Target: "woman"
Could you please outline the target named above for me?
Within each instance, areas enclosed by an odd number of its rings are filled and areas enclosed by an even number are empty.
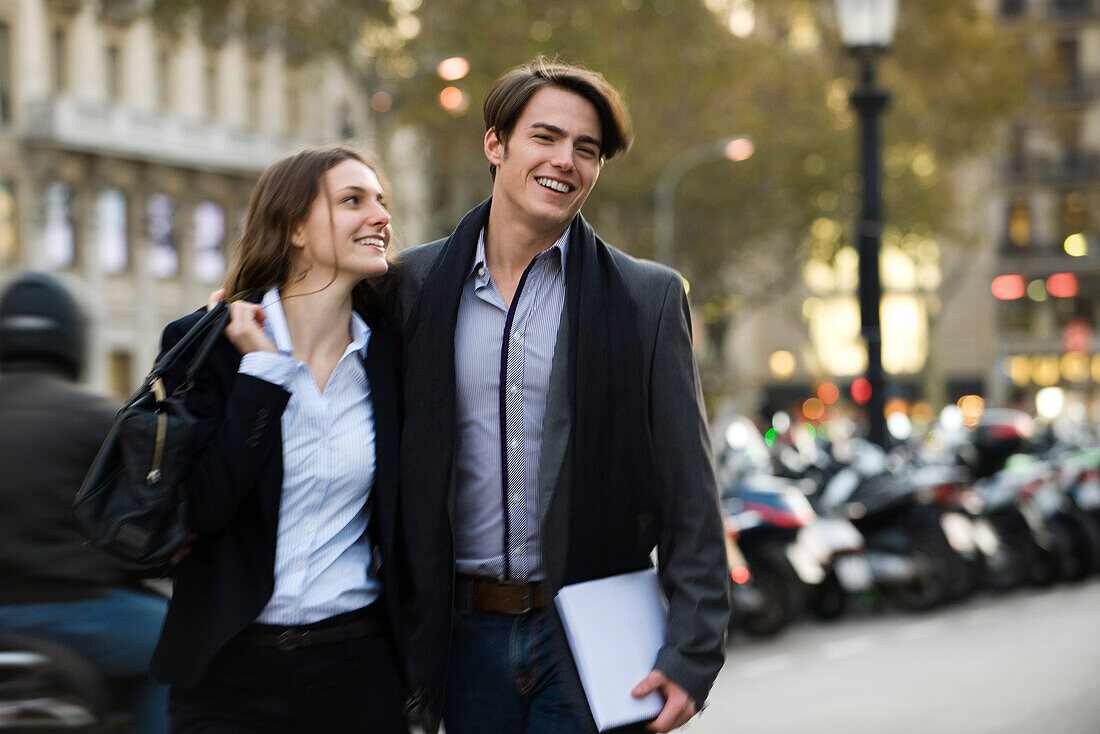
[[[341,147],[312,148],[279,160],[262,175],[253,193],[237,261],[227,279],[230,320],[185,400],[202,422],[207,439],[198,447],[185,487],[187,517],[197,538],[178,570],[174,593],[153,665],[155,675],[172,685],[170,711],[175,732],[387,732],[404,731],[402,686],[394,648],[397,591],[394,564],[398,416],[396,348],[385,323],[377,283],[387,272],[391,225],[379,169],[355,151]],[[198,312],[171,324],[164,331],[162,347],[168,350],[200,318]]]

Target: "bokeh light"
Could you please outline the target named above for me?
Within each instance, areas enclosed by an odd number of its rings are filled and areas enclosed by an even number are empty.
[[[439,98],[439,104],[446,110],[453,115],[458,116],[464,114],[469,105],[469,101],[467,97],[459,88],[453,86],[449,86],[440,91]]]
[[[1064,251],[1071,256],[1076,257],[1081,257],[1088,254],[1088,241],[1084,234],[1076,233],[1068,236],[1064,242]]]
[[[1002,275],[993,279],[991,286],[991,292],[997,299],[1004,300],[1016,300],[1025,296],[1025,285],[1022,277],[1018,275]]]
[[[724,152],[726,158],[732,161],[737,162],[746,160],[752,156],[755,150],[754,142],[748,138],[739,137],[731,140],[725,145]]]
[[[779,380],[784,381],[790,379],[796,367],[796,361],[794,355],[790,352],[786,350],[778,350],[773,352],[769,359],[769,367],[774,377]]]
[[[963,417],[964,424],[971,427],[976,426],[984,410],[985,402],[981,396],[975,395],[966,395],[957,400],[957,405]]]
[[[390,111],[393,105],[393,98],[389,93],[382,91],[372,94],[370,101],[371,108],[376,112],[383,113]]]
[[[1045,283],[1042,279],[1034,279],[1028,283],[1026,290],[1028,298],[1036,302],[1043,302],[1047,300],[1048,294]]]
[[[460,56],[456,56],[441,60],[437,66],[437,73],[442,80],[449,81],[456,81],[462,79],[469,73],[470,67],[468,60]]]
[[[865,404],[870,400],[872,391],[871,384],[866,378],[860,377],[854,381],[851,387],[851,394],[854,401],[861,405]]]
[[[1076,296],[1078,292],[1078,284],[1076,276],[1072,273],[1056,273],[1049,276],[1046,282],[1046,289],[1051,296],[1059,298],[1068,298]]]
[[[824,416],[825,410],[825,406],[823,402],[817,398],[809,398],[802,403],[802,411],[807,420],[815,421],[820,419]]]
[[[817,397],[826,405],[833,405],[839,398],[839,389],[834,383],[826,382],[820,385],[817,391]]]

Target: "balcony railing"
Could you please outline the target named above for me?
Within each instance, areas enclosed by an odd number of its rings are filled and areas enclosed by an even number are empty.
[[[268,134],[233,129],[225,126],[130,109],[119,106],[75,100],[67,97],[55,97],[28,104],[22,137],[29,141],[65,149],[104,154],[124,158],[153,161],[190,168],[254,175],[295,145],[296,141]]]
[[[1004,240],[998,251],[998,261],[996,267],[999,275],[1012,273],[1035,277],[1048,275],[1055,272],[1072,272],[1078,274],[1093,274],[1100,273],[1100,254],[1091,252],[1085,256],[1074,257],[1067,254],[1060,244],[1046,247],[1029,246],[1022,248]]]
[[[1053,20],[1071,20],[1086,19],[1097,15],[1096,6],[1094,0],[1050,0],[1047,5],[1048,16]]]
[[[1074,183],[1100,181],[1100,153],[1083,153],[1056,157],[1030,157],[1019,159],[1010,159],[1003,164],[1003,175],[1010,181],[1016,183]]]
[[[1036,102],[1044,104],[1085,104],[1100,99],[1100,76],[1089,76],[1087,77],[1079,77],[1065,84],[1053,84],[1037,86],[1033,93]]]

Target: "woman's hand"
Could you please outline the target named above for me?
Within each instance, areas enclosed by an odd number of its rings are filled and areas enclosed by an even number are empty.
[[[235,301],[229,304],[230,320],[225,329],[225,336],[242,355],[258,351],[278,352],[277,348],[263,328],[266,318],[261,306],[247,301]]]

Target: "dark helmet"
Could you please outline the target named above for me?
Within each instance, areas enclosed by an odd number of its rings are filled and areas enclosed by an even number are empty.
[[[63,368],[74,380],[79,377],[85,359],[86,323],[83,311],[66,287],[56,278],[41,272],[28,272],[13,280],[0,298],[0,364],[8,365],[16,360],[48,362]]]

